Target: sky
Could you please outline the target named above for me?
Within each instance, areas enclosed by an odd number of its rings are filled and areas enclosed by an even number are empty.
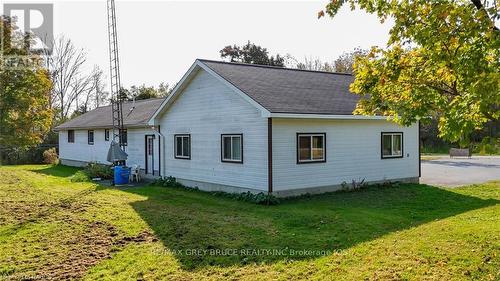
[[[244,45],[248,40],[269,50],[271,54],[289,54],[300,60],[306,58],[318,58],[324,61],[332,61],[344,52],[360,47],[368,49],[372,46],[384,46],[387,41],[390,23],[381,24],[376,16],[344,7],[334,19],[327,17],[318,20],[317,14],[328,1],[218,1],[124,1],[116,0],[117,25],[122,86],[128,87],[135,85],[157,86],[162,82],[172,84],[178,81],[197,58],[220,60],[219,50],[228,45]],[[109,66],[106,1],[35,1],[28,2],[54,3],[54,35],[59,36],[64,35],[87,52],[89,69],[96,64],[108,74]],[[8,3],[22,3],[22,1],[4,1]]]

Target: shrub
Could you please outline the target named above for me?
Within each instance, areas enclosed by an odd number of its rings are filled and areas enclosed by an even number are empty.
[[[344,180],[341,184],[341,190],[344,191],[354,191],[359,190],[366,187],[368,185],[365,183],[365,179],[364,178],[357,181],[353,179],[350,185],[345,181]]]
[[[0,155],[0,164],[10,165],[29,164],[40,164],[45,163],[44,160],[43,153],[50,147],[46,145],[41,145],[34,147],[27,148],[21,147],[23,148],[15,147],[6,147],[2,148]]]
[[[224,197],[247,202],[264,205],[276,205],[280,203],[279,199],[273,195],[264,193],[263,192],[256,194],[250,192],[238,193],[231,193],[220,191],[215,191],[213,192],[205,192],[216,196]],[[170,176],[157,179],[152,183],[152,185],[168,187],[183,188],[190,190],[198,190],[198,188],[193,188],[187,187],[176,181],[175,177]],[[206,191],[199,191],[204,192]]]
[[[47,164],[58,164],[59,161],[58,156],[56,150],[56,148],[52,148],[45,150],[43,153],[43,162]]]
[[[161,177],[155,180],[152,184],[153,185],[168,187],[173,187],[188,188],[177,182],[175,177],[170,176],[168,177]]]
[[[90,181],[90,179],[87,174],[83,171],[78,171],[71,177],[71,181],[74,182],[85,182]]]
[[[112,179],[113,177],[113,171],[110,166],[102,164],[94,163],[90,163],[85,167],[84,172],[88,177],[92,179],[93,178]]]
[[[229,193],[221,191],[217,191],[213,192],[209,192],[215,196],[219,196],[234,199],[236,200],[263,205],[276,205],[280,203],[280,200],[276,196],[262,192],[256,194],[254,193],[249,192],[237,193]]]
[[[484,137],[481,142],[476,145],[473,149],[473,151],[480,154],[481,155],[489,155],[496,154],[500,152],[500,139],[498,138],[488,137]]]

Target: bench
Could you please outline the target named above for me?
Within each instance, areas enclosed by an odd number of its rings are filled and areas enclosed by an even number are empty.
[[[462,148],[450,148],[449,152],[450,158],[457,157],[466,157],[471,158],[471,150],[468,148],[460,149]]]

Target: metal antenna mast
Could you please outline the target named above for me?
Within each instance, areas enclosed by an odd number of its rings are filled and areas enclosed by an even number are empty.
[[[120,133],[123,132],[123,115],[122,104],[123,100],[120,91],[121,87],[119,63],[118,48],[116,21],[115,4],[115,0],[107,0],[108,28],[110,63],[110,71],[112,103],[113,141],[117,140],[122,150],[125,149],[124,139],[120,137]]]

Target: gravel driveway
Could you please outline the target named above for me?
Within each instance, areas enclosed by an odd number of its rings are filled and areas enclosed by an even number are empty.
[[[454,158],[444,157],[433,160],[422,161],[422,172],[420,182],[425,184],[452,187],[477,183],[481,183],[493,180],[500,180],[500,156],[475,156],[470,159],[464,158]]]

